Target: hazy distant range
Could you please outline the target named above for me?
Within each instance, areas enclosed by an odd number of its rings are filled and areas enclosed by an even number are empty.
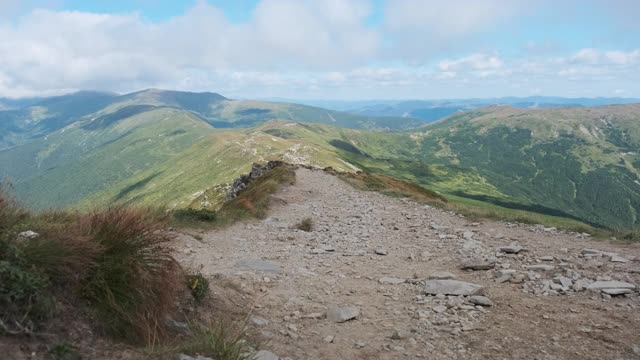
[[[435,121],[461,111],[471,110],[492,105],[506,105],[526,109],[564,107],[599,106],[617,104],[640,103],[640,98],[573,98],[538,96],[530,97],[511,97],[480,99],[448,99],[426,100],[361,100],[353,101],[331,100],[310,100],[271,98],[269,100],[292,102],[369,116],[400,116],[417,118],[428,122]]]

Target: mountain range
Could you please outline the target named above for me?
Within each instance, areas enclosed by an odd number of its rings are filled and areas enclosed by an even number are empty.
[[[628,98],[573,98],[538,96],[528,97],[510,97],[479,99],[452,99],[430,100],[405,100],[401,101],[393,100],[342,101],[299,101],[303,103],[361,115],[378,116],[400,116],[416,118],[429,122],[438,120],[462,111],[467,111],[489,106],[502,105],[525,109],[530,109],[564,107],[579,107],[602,106],[607,105],[640,103],[640,99]]]
[[[101,204],[123,203],[180,207],[218,207],[229,182],[247,170],[252,162],[276,159],[352,172],[360,169],[408,180],[439,192],[451,201],[471,202],[552,215],[612,229],[631,229],[639,227],[637,213],[640,207],[640,104],[595,106],[553,107],[533,109],[510,106],[490,106],[459,111],[443,119],[429,123],[414,117],[386,116],[385,112],[362,115],[293,103],[229,99],[216,93],[193,93],[152,89],[123,95],[98,92],[81,92],[64,96],[2,103],[7,109],[0,112],[0,174],[12,187],[19,199],[32,208],[69,207],[85,208]]]

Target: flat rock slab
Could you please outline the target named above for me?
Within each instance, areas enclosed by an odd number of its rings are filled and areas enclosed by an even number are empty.
[[[388,277],[384,277],[378,280],[382,284],[401,284],[406,282],[406,280],[404,279]]]
[[[554,269],[555,269],[555,267],[551,265],[537,264],[539,265],[528,265],[526,269],[530,271],[550,271]]]
[[[468,260],[470,261],[466,261],[462,264],[461,268],[465,270],[472,270],[476,271],[485,270],[490,270],[494,268],[495,266],[495,262],[491,261],[475,260]]]
[[[628,262],[629,261],[625,258],[621,256],[617,255],[613,256],[611,256],[610,259],[611,262],[624,263]]]
[[[511,246],[506,246],[498,247],[498,251],[509,254],[516,254],[524,250],[524,248],[518,245],[509,245]]]
[[[431,273],[428,277],[428,279],[433,280],[443,280],[454,279],[455,275],[452,273],[444,271],[438,271]]]
[[[259,259],[244,259],[237,262],[234,266],[234,268],[244,270],[260,272],[271,273],[281,273],[282,271],[280,264],[273,262],[263,260]]]
[[[360,310],[357,306],[339,307],[334,305],[329,307],[326,314],[328,320],[336,323],[340,323],[359,318]]]
[[[443,294],[448,295],[464,296],[481,295],[485,289],[481,285],[455,280],[429,280],[425,282],[424,293],[431,295]]]
[[[586,288],[592,290],[615,289],[635,289],[635,285],[630,283],[619,281],[597,281],[588,285]]]
[[[633,290],[632,289],[624,288],[614,288],[612,289],[602,289],[601,291],[606,294],[614,296],[619,295],[627,294],[633,292]]]
[[[280,360],[281,358],[275,354],[269,351],[265,350],[259,350],[252,358],[252,359],[257,360]]]

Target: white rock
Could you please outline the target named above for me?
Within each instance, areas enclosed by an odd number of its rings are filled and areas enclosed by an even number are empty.
[[[38,237],[39,235],[39,234],[33,231],[29,230],[25,231],[18,234],[18,238],[23,239],[33,239]]]

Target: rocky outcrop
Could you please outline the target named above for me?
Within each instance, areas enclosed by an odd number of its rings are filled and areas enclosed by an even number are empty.
[[[248,185],[256,179],[262,176],[271,170],[278,167],[285,166],[292,166],[282,161],[269,161],[265,164],[253,163],[250,172],[242,175],[238,178],[233,181],[231,190],[227,194],[224,201],[229,201],[236,197],[239,193],[243,191]]]

